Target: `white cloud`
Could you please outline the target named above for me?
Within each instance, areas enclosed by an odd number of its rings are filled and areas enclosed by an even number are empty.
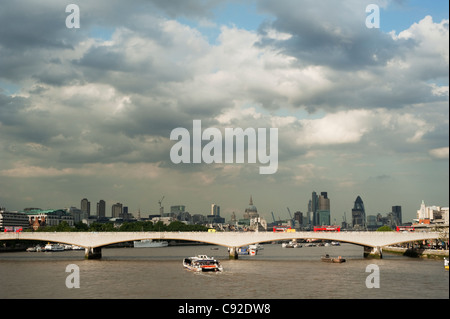
[[[449,159],[449,147],[441,147],[443,148],[438,148],[430,150],[429,153],[432,157],[439,159]]]

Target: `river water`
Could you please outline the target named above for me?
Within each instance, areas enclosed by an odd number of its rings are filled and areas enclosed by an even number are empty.
[[[254,256],[239,256],[239,260],[228,260],[227,248],[207,245],[195,246],[172,246],[161,248],[102,248],[102,260],[84,260],[84,251],[44,252],[13,252],[0,254],[0,299],[49,299],[53,298],[76,299],[220,299],[398,299],[449,299],[449,271],[445,270],[441,260],[426,260],[386,254],[380,259],[363,259],[363,248],[345,243],[340,246],[321,247],[282,248],[280,244],[267,244]],[[182,258],[205,253],[220,260],[224,268],[223,273],[194,273],[182,268]],[[68,265],[76,265],[79,270],[79,288],[67,288],[66,279],[75,273],[65,271]],[[327,254],[345,257],[347,262],[339,264],[321,262],[320,256]],[[368,288],[367,280],[371,286],[379,282],[379,287]],[[375,264],[378,271],[371,270]]]

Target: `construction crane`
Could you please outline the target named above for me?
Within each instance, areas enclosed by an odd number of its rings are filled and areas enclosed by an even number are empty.
[[[161,217],[163,215],[163,211],[162,202],[165,197],[164,195],[158,202],[160,209],[160,213]]]
[[[274,223],[276,224],[276,222],[273,211],[271,212]]]
[[[295,220],[292,215],[290,210],[288,206],[287,209],[289,213],[290,217],[292,221],[292,227],[295,228]]]

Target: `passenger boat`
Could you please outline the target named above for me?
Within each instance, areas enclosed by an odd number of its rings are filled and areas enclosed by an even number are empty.
[[[183,261],[183,266],[188,269],[193,271],[202,272],[219,272],[223,271],[223,268],[218,260],[214,259],[214,257],[209,257],[205,255],[197,255],[199,256],[185,258]]]
[[[449,262],[448,258],[444,258],[444,268],[447,270],[449,270]]]
[[[168,242],[166,241],[161,241],[145,240],[141,240],[139,241],[135,241],[133,242],[134,246],[134,248],[153,248],[166,247],[168,246]]]
[[[53,244],[49,243],[44,247],[44,251],[64,251],[64,246],[59,244]]]
[[[345,259],[340,256],[338,258],[332,257],[330,257],[327,253],[326,255],[321,257],[321,259],[323,262],[338,263],[342,263],[346,261]]]
[[[30,247],[25,250],[28,252],[38,252],[42,251],[42,250],[41,246],[38,245],[34,247]]]
[[[303,246],[294,241],[290,241],[289,243],[282,243],[282,247],[285,248],[300,248]]]

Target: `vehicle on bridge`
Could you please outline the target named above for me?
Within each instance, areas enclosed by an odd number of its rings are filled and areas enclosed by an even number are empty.
[[[340,232],[340,226],[314,226],[314,232]]]
[[[290,226],[278,225],[274,226],[273,227],[273,231],[274,233],[285,232],[289,232],[294,231],[296,230],[292,230]]]

